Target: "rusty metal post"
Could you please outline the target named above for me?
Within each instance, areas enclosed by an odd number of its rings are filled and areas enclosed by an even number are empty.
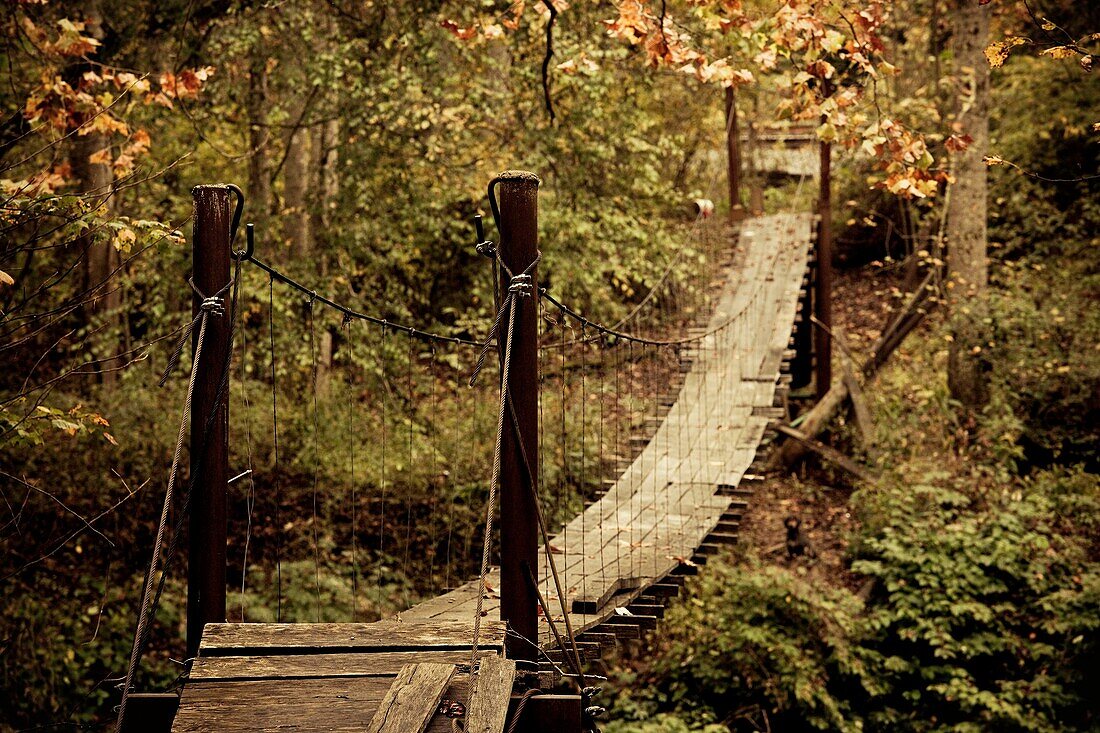
[[[228,407],[218,394],[228,356],[231,325],[228,310],[224,316],[209,316],[191,404],[190,467],[193,484],[190,508],[187,619],[187,655],[196,656],[205,623],[226,621],[226,501],[228,470]],[[230,281],[231,190],[223,185],[201,185],[192,190],[194,205],[193,251],[193,279],[197,290],[208,297],[223,291]],[[198,314],[201,298],[195,293],[192,304],[194,313]],[[197,329],[192,348],[197,344]]]
[[[731,222],[737,222],[742,220],[745,214],[741,193],[742,165],[736,101],[736,93],[732,85],[725,89],[725,107],[728,167],[729,203],[729,218]]]
[[[537,597],[527,582],[525,567],[534,572],[538,565],[538,536],[537,511],[531,486],[538,486],[538,280],[536,271],[531,273],[534,286],[531,297],[518,297],[508,381],[505,385],[516,419],[514,424],[511,418],[512,409],[506,410],[506,428],[503,432],[500,473],[501,619],[522,638],[508,637],[506,641],[507,656],[518,661],[537,662],[537,650],[524,640],[537,641]],[[507,170],[498,177],[500,242],[499,249],[502,262],[516,275],[526,271],[538,253],[537,202],[540,180],[534,173]],[[510,283],[507,273],[501,268],[500,292],[507,293]],[[500,334],[507,334],[508,324],[506,319],[501,325]],[[500,359],[504,357],[504,342],[501,338]]]
[[[832,299],[833,261],[831,186],[831,144],[826,141],[820,141],[820,159],[818,213],[819,217],[816,253],[816,281],[814,303],[814,311],[818,324],[814,324],[814,348],[816,359],[816,391],[818,399],[822,398],[832,385],[832,345],[829,331],[832,327]]]

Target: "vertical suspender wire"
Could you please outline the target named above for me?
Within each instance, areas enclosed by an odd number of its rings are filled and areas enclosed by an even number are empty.
[[[408,459],[406,471],[406,477],[407,485],[405,489],[406,517],[405,545],[402,562],[402,573],[405,578],[410,577],[408,570],[411,546],[413,503],[412,488],[415,484],[414,470],[415,464],[414,431],[416,413],[415,408],[416,399],[413,373],[414,351],[414,343],[410,338],[407,348],[406,377],[406,384],[408,392],[406,406],[406,419],[408,423]],[[405,599],[406,607],[412,605],[407,591],[411,584],[405,583],[406,595]]]
[[[586,379],[586,364],[587,338],[585,326],[581,324],[581,339],[576,348],[580,351],[580,443],[579,491],[581,499],[580,511],[581,525],[580,529],[582,570],[581,578],[582,596],[587,597],[587,590],[589,570],[588,558],[590,550],[587,546],[588,537],[586,522],[587,508],[589,496],[586,478],[586,440],[587,426],[586,422],[587,408]]]
[[[659,483],[658,467],[660,462],[660,456],[656,445],[650,447],[646,444],[653,457],[652,471],[653,477],[652,523],[651,540],[653,551],[653,560],[649,574],[652,575],[652,569],[658,566],[661,517],[659,508],[658,497],[663,488]],[[659,360],[659,347],[652,345],[649,371],[650,377],[647,391],[653,403],[655,419],[658,405],[658,391],[657,371],[660,367]],[[648,410],[645,411],[643,424],[645,436],[650,438],[648,422]]]
[[[657,539],[663,540],[663,545],[658,541],[658,554],[669,554],[671,531],[670,501],[669,496],[671,489],[667,479],[663,480],[658,476],[655,483],[661,491],[664,497],[663,520],[664,536]],[[654,422],[650,429],[651,440],[656,441],[657,436],[661,422],[660,409],[662,385],[668,385],[672,380],[666,377],[658,380],[654,393],[653,418]],[[655,455],[668,455],[668,448],[667,441],[662,437],[663,445],[655,444]],[[659,365],[663,376],[668,368],[668,361],[664,352],[660,352]],[[660,563],[655,562],[654,568],[660,567]],[[663,298],[662,304],[666,303]],[[674,489],[679,490],[677,485]]]
[[[281,518],[281,490],[279,475],[281,469],[279,449],[277,394],[277,378],[276,353],[274,335],[274,322],[275,314],[273,296],[273,287],[274,279],[272,275],[269,279],[269,344],[270,348],[273,431],[273,440],[274,468],[273,473],[274,493],[274,524],[276,563],[277,604],[276,621],[282,622],[282,549],[284,534]]]
[[[538,370],[537,411],[537,435],[538,457],[540,467],[546,466],[545,447],[544,402],[544,394],[546,379],[546,358],[544,349],[540,348],[537,350]],[[537,319],[540,343],[542,343],[546,324],[543,300],[539,297]],[[546,470],[539,470],[538,496],[546,496],[547,490]],[[549,574],[545,573],[545,587],[542,598],[546,598],[549,594],[550,584]],[[555,550],[546,540],[544,551],[551,554]],[[547,620],[548,627],[551,613],[549,608],[542,607]]]
[[[317,391],[317,373],[318,369],[315,340],[314,298],[311,296],[307,301],[307,311],[309,326],[309,344],[311,363],[311,380],[313,409],[311,439],[315,462],[319,453],[318,429],[319,425],[319,405]],[[320,571],[319,520],[318,507],[318,469],[315,463],[312,478],[312,515],[311,519],[315,585],[314,591],[315,611],[315,622],[321,622]]]
[[[389,389],[387,372],[388,356],[386,352],[387,336],[386,325],[381,325],[380,330],[380,345],[379,354],[381,378],[382,382],[380,393],[381,401],[381,450],[380,473],[380,509],[379,532],[379,547],[380,561],[385,562],[386,529],[385,524],[386,516],[387,448],[387,424],[388,420],[387,399]]]
[[[351,505],[351,554],[352,578],[351,620],[355,623],[358,619],[359,601],[359,579],[360,571],[358,554],[359,512],[356,455],[356,439],[351,439],[349,449],[350,475],[351,489],[350,493]],[[353,435],[357,432],[354,428],[355,424],[355,354],[353,332],[354,320],[346,316],[343,322],[346,329],[346,340],[348,348],[347,371],[348,413],[348,429]]]
[[[621,430],[623,401],[620,386],[621,359],[620,354],[621,342],[616,342],[610,345],[614,358],[614,388],[615,392],[614,413],[615,426],[614,455],[617,459],[613,472],[616,480],[615,486],[617,490],[622,483],[625,472],[620,470],[623,450]],[[623,578],[621,564],[623,549],[622,530],[620,513],[621,491],[616,491],[615,502],[615,519],[616,577]]]
[[[567,350],[566,323],[566,314],[559,314],[562,340],[561,347],[560,399],[561,425],[559,448],[561,455],[561,465],[559,471],[559,514],[562,518],[563,524],[563,543],[565,551],[565,584],[568,589],[573,587],[569,582],[569,570],[574,560],[571,546],[569,542],[570,509],[572,505],[568,484],[569,478],[569,467],[566,422],[566,405],[568,396],[567,387],[567,365],[566,354]]]
[[[597,435],[598,447],[596,466],[597,496],[599,502],[606,494],[606,470],[604,452],[604,433],[606,390],[606,352],[603,346],[604,340],[600,338],[597,348],[597,354],[601,356],[600,367],[597,371],[602,377],[599,383],[600,387],[598,403],[599,408],[598,419],[598,431]],[[600,531],[600,553],[601,567],[605,572],[610,569],[605,559],[605,548],[606,544],[605,535],[606,507],[611,504],[604,504],[598,516]]]
[[[240,601],[242,622],[246,622],[246,596],[249,553],[253,526],[256,497],[255,475],[254,471],[251,436],[251,403],[248,396],[246,381],[246,374],[244,361],[248,351],[246,329],[241,328],[240,388],[241,396],[244,406],[244,419],[248,482],[248,489],[246,499],[246,529],[242,557],[241,582],[241,596]]]
[[[438,437],[438,431],[433,429],[433,421],[429,420],[426,424],[428,445],[432,458],[433,477],[430,483],[429,510],[430,543],[429,548],[429,578],[430,588],[434,594],[438,592],[435,570],[435,565],[438,552],[438,539],[436,522],[438,515],[438,494],[444,483],[439,461],[440,447]],[[436,348],[433,341],[430,345],[429,380],[429,396],[432,416],[439,415],[438,404],[436,366]]]
[[[443,587],[444,592],[450,591],[451,587],[452,555],[452,543],[455,520],[455,500],[459,477],[459,463],[461,456],[457,451],[448,457],[449,473],[443,478],[448,490],[448,506],[445,546],[445,557]],[[456,415],[456,424],[460,424],[460,415],[464,412],[460,410]],[[470,436],[474,435],[471,430],[467,430],[466,435]]]
[[[628,443],[627,455],[629,462],[630,483],[628,504],[629,514],[629,547],[631,570],[631,577],[638,577],[637,551],[638,547],[635,537],[635,533],[638,523],[634,509],[635,501],[639,499],[637,495],[639,487],[636,468],[637,464],[634,459],[633,443]],[[633,437],[634,427],[634,398],[635,394],[634,385],[634,341],[628,341],[628,363],[629,367],[628,380],[628,426],[629,430],[628,441]]]

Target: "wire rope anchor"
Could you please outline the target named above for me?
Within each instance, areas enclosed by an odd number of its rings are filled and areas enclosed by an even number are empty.
[[[531,275],[526,273],[522,273],[517,275],[512,276],[508,290],[509,293],[522,297],[531,297],[533,293],[533,280]]]

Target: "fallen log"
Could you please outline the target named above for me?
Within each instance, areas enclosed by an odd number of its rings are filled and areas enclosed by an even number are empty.
[[[934,272],[929,274],[877,342],[871,356],[860,369],[866,384],[871,382],[895,350],[917,326],[937,303],[928,297],[932,291]],[[851,398],[851,392],[843,377],[833,382],[826,393],[802,418],[799,431],[807,438],[816,439],[848,403]],[[805,442],[798,440],[786,440],[772,455],[767,467],[770,472],[787,469],[807,454],[810,449]]]
[[[810,437],[798,430],[785,425],[778,425],[776,430],[801,445],[805,448],[812,451],[859,478],[872,484],[877,481],[877,477],[869,471],[841,452]]]

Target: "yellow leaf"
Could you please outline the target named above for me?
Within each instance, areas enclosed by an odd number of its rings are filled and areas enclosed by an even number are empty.
[[[1073,49],[1066,46],[1057,46],[1040,51],[1040,55],[1048,55],[1055,59],[1062,59],[1075,57],[1078,53]]]
[[[88,159],[88,162],[93,165],[106,165],[112,163],[112,158],[110,149],[105,147],[91,154]]]
[[[116,249],[122,252],[129,252],[134,242],[136,242],[136,234],[131,228],[123,227],[118,232],[114,245]]]
[[[1011,49],[1016,46],[1026,43],[1027,39],[1020,37],[1010,37],[1003,41],[993,42],[985,48],[984,53],[992,69],[1001,67],[1009,55]]]
[[[6,272],[0,269],[0,284],[11,286],[14,285],[14,279]]]

